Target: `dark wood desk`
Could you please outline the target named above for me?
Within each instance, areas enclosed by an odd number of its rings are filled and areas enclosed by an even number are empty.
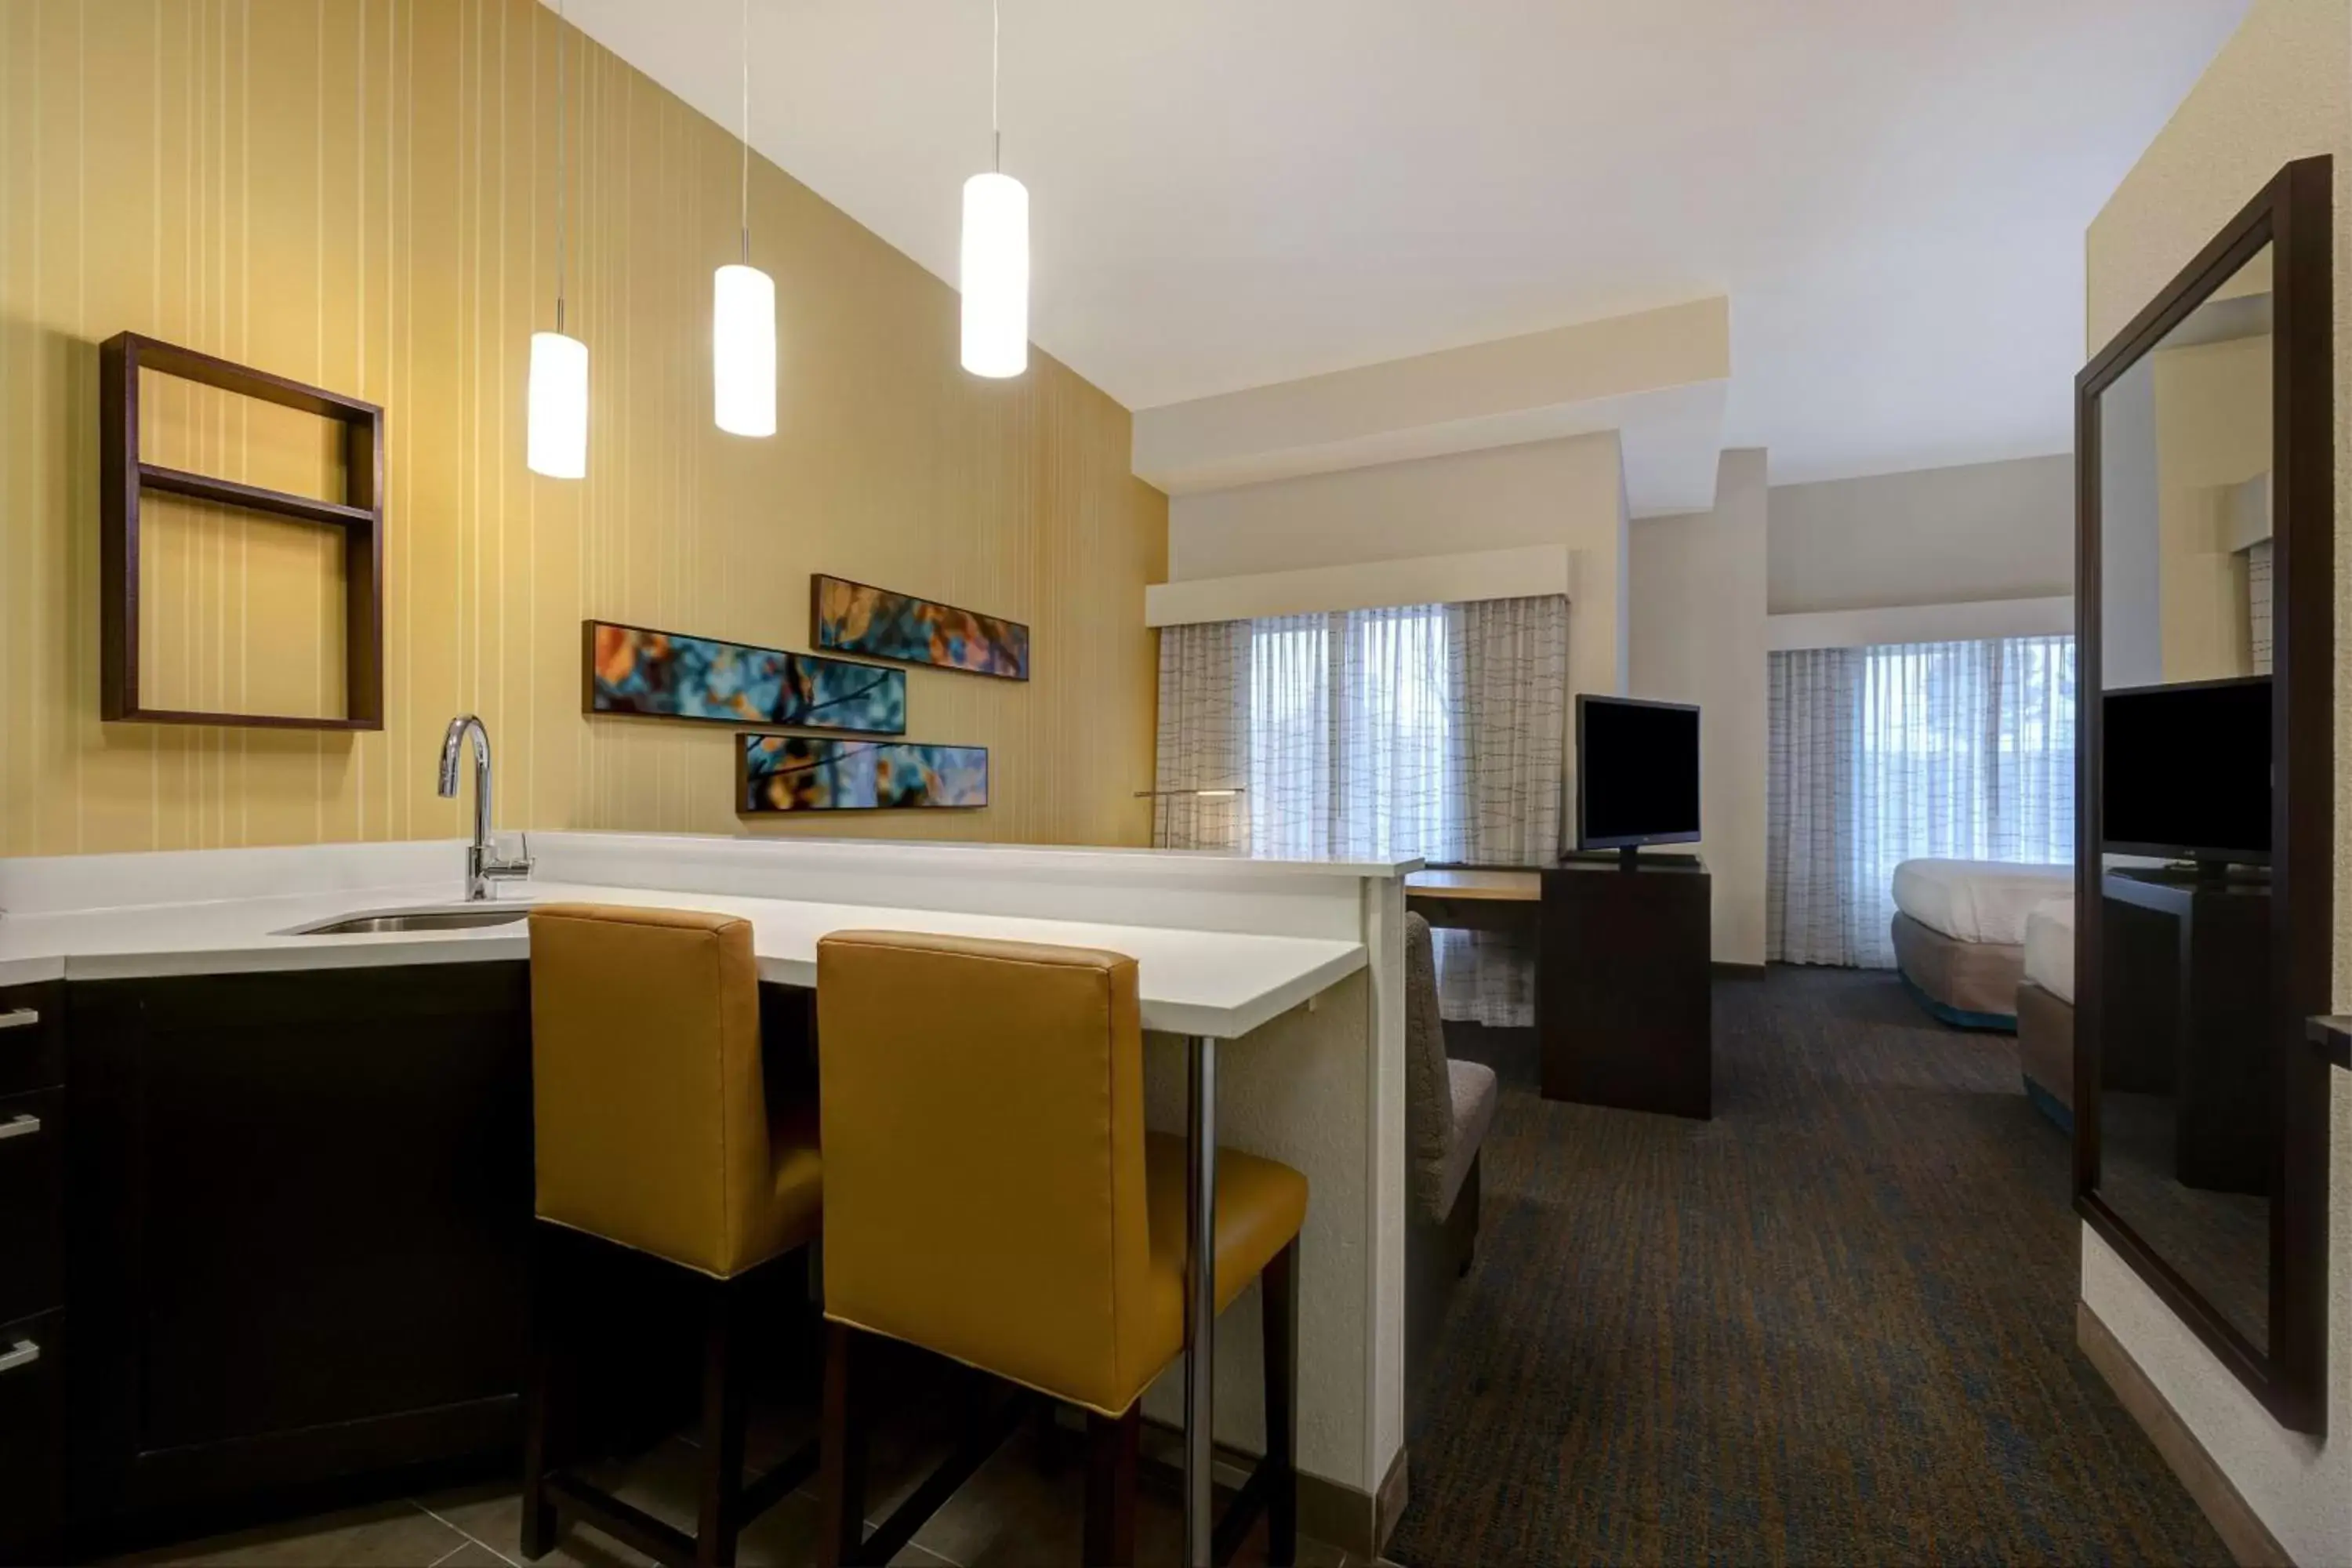
[[[1446,868],[1412,873],[1406,879],[1407,906],[1411,911],[1421,913],[1433,928],[1480,931],[1517,931],[1532,935],[1539,929],[1543,874],[1539,869]]]
[[[2102,1057],[2102,1082],[2111,1091],[2167,1096],[2173,1103],[2175,1174],[2185,1186],[2257,1194],[2269,1193],[2273,1148],[2271,1054],[2268,1047],[2272,900],[2267,881],[2198,882],[2167,875],[2112,872],[2102,877],[2104,965],[2108,974],[2133,978],[2105,991],[2109,1018]]]
[[[1441,929],[1524,931],[1533,938],[1537,957],[1536,1025],[1541,1058],[1541,1093],[1548,1099],[1711,1119],[1711,892],[1709,877],[1695,857],[1643,857],[1638,870],[1623,870],[1613,856],[1542,869],[1448,868],[1416,873],[1407,878],[1407,907]]]

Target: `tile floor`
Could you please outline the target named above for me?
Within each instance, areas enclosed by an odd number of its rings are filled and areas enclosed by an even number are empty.
[[[520,1563],[520,1499],[511,1484],[492,1484],[373,1505],[143,1553],[125,1563],[302,1568],[488,1568]],[[922,1567],[1080,1563],[1085,1467],[1082,1438],[1040,1425],[1026,1426],[929,1521],[896,1562]],[[687,1438],[672,1437],[627,1463],[599,1467],[591,1479],[685,1530],[693,1529],[697,1450]],[[944,1421],[909,1416],[877,1420],[869,1463],[871,1523],[882,1519],[936,1464],[950,1436]],[[746,1527],[738,1548],[741,1568],[788,1568],[813,1561],[817,1504],[812,1481]],[[1181,1553],[1178,1501],[1147,1479],[1139,1500],[1139,1559],[1144,1564],[1173,1564]],[[554,1568],[639,1568],[649,1560],[590,1526],[567,1523],[555,1550],[540,1562]],[[805,1412],[756,1413],[746,1446],[754,1474],[807,1436]],[[1349,1559],[1335,1547],[1301,1539],[1300,1568],[1340,1568]],[[1263,1562],[1263,1526],[1239,1553],[1241,1563]]]

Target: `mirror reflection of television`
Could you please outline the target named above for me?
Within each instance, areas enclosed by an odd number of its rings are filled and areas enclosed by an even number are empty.
[[[1696,706],[1579,694],[1576,699],[1577,845],[1581,849],[1629,848],[1639,845],[1698,841],[1700,835],[1700,710]]]
[[[2268,865],[2272,851],[2273,691],[2271,677],[2244,678],[2108,690],[2102,701],[2102,847],[2105,852],[2230,865]]]

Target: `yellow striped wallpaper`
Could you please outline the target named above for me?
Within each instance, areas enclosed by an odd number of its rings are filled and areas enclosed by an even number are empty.
[[[733,831],[731,735],[721,728],[582,718],[580,620],[589,616],[806,648],[810,573],[824,570],[1031,622],[1036,676],[1028,685],[919,668],[910,674],[910,736],[992,747],[993,805],[982,813],[825,813],[780,829],[1055,842],[1144,842],[1152,739],[1153,646],[1142,620],[1143,584],[1164,576],[1166,499],[1130,476],[1129,413],[1042,353],[1017,383],[983,383],[959,369],[954,291],[770,164],[752,163],[753,259],[778,280],[781,433],[766,442],[721,436],[709,422],[710,272],[737,253],[735,141],[531,0],[6,0],[0,4],[0,854],[21,855],[457,835],[464,805],[435,798],[433,761],[451,714],[482,712],[498,748],[500,826]],[[383,403],[388,413],[386,731],[362,736],[103,724],[98,715],[98,343],[128,328]],[[341,690],[336,542],[297,526],[169,505],[148,513],[145,679],[156,701],[331,712]],[[528,334],[553,324],[558,37],[572,83],[570,326],[592,352],[591,477],[581,484],[538,479],[522,463]],[[316,430],[292,416],[152,384],[146,437],[170,462],[323,494],[338,481]]]

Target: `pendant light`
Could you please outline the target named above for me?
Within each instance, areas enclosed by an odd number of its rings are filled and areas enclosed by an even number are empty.
[[[741,21],[741,87],[740,262],[718,268],[714,281],[713,354],[715,421],[721,430],[748,437],[772,437],[776,428],[776,348],[774,285],[769,275],[749,265],[749,0],[743,1]]]
[[[555,331],[534,332],[531,341],[528,390],[527,464],[531,470],[551,478],[576,479],[585,476],[588,404],[588,350],[583,342],[564,333],[568,232],[566,143],[568,117],[563,7],[559,2],[558,61],[558,287],[556,294]]]
[[[993,378],[1019,376],[1026,367],[1029,262],[1028,195],[1024,185],[1001,171],[1001,16],[998,0],[992,0],[992,169],[970,178],[964,185],[960,279],[961,293],[961,364],[971,374]]]

